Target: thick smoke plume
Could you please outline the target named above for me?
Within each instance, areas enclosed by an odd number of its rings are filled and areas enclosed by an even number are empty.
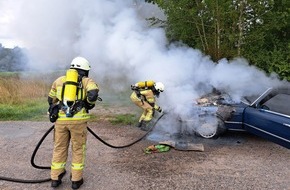
[[[148,27],[148,23],[144,17],[158,16],[161,12],[154,6],[147,4],[140,0],[128,0],[124,1],[116,0],[77,0],[73,1],[67,0],[34,0],[30,1],[20,0],[15,1],[1,0],[0,13],[10,22],[5,22],[5,32],[15,40],[21,41],[21,45],[29,50],[30,64],[31,69],[44,70],[67,69],[73,57],[80,55],[85,57],[92,63],[92,72],[96,77],[96,81],[105,82],[116,90],[129,89],[130,85],[138,81],[149,80],[162,81],[165,85],[165,92],[159,97],[159,104],[165,109],[172,109],[179,113],[185,112],[188,105],[192,103],[194,99],[210,91],[214,87],[230,94],[238,102],[242,96],[256,94],[271,86],[281,83],[274,75],[269,77],[263,72],[252,66],[245,59],[239,58],[231,61],[225,60],[220,60],[219,64],[213,62],[210,58],[197,49],[193,49],[181,44],[168,44],[164,29]]]

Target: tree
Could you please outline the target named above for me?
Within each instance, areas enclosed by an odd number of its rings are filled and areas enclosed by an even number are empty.
[[[289,52],[290,45],[289,38],[290,32],[289,1],[283,0],[273,1],[275,0],[178,0],[148,0],[148,2],[155,3],[163,10],[167,16],[166,31],[169,41],[181,41],[191,47],[200,49],[206,54],[210,55],[214,61],[224,58],[231,59],[235,57],[244,57],[249,60],[251,64],[258,66],[268,72],[277,72],[283,78],[290,79]]]
[[[246,41],[247,47],[243,51],[243,55],[249,59],[253,63],[267,72],[274,72],[278,73],[281,78],[284,79],[290,80],[290,20],[290,1],[275,1],[271,6],[271,10],[270,10],[260,18],[259,22],[263,23],[259,26],[253,27],[253,31],[249,36]]]
[[[12,49],[3,47],[1,43],[0,45],[0,71],[3,72],[7,72],[22,71],[26,70],[26,65],[28,61],[28,60],[24,52],[25,50],[18,47],[16,47]]]

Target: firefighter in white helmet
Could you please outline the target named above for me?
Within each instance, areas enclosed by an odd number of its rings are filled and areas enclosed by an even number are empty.
[[[154,111],[162,112],[162,108],[156,104],[156,97],[158,98],[160,94],[160,93],[164,91],[164,87],[163,83],[159,82],[155,82],[151,80],[146,81],[138,82],[135,84],[130,86],[133,91],[130,97],[131,100],[138,106],[143,109],[143,113],[139,119],[138,127],[145,131],[148,130],[148,124],[152,119],[154,115]]]
[[[50,118],[51,122],[55,122],[54,133],[54,145],[51,169],[51,187],[57,187],[61,184],[61,180],[67,171],[65,170],[68,154],[68,148],[71,142],[72,153],[71,168],[71,173],[72,189],[78,189],[83,183],[83,171],[85,164],[85,157],[87,134],[87,124],[89,117],[89,110],[93,108],[97,100],[102,100],[98,97],[99,89],[97,84],[90,78],[88,76],[90,68],[90,64],[84,57],[77,57],[72,60],[70,67],[65,75],[58,78],[53,82],[48,98]]]

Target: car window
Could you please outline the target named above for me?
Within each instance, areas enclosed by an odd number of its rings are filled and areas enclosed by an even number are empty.
[[[269,109],[269,110],[280,113],[288,115],[290,115],[290,95],[286,94],[277,94],[277,95],[273,97],[264,103],[263,105],[266,105]]]
[[[250,104],[254,102],[259,96],[255,95],[256,96],[247,96],[243,97],[242,102],[244,102],[244,103],[249,105]]]

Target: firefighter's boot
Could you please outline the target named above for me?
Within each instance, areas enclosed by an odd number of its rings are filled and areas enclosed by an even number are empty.
[[[83,177],[81,180],[77,181],[72,181],[72,187],[71,185],[72,189],[79,189],[81,185],[82,185],[84,181],[83,182]]]
[[[55,188],[59,186],[60,184],[61,186],[63,176],[65,175],[66,171],[65,169],[64,172],[63,172],[58,176],[58,180],[51,180],[51,187]]]
[[[141,126],[140,129],[144,131],[148,131],[150,129],[149,124],[150,121],[143,121]]]
[[[141,128],[144,121],[142,119],[137,125],[136,127],[139,128]]]

